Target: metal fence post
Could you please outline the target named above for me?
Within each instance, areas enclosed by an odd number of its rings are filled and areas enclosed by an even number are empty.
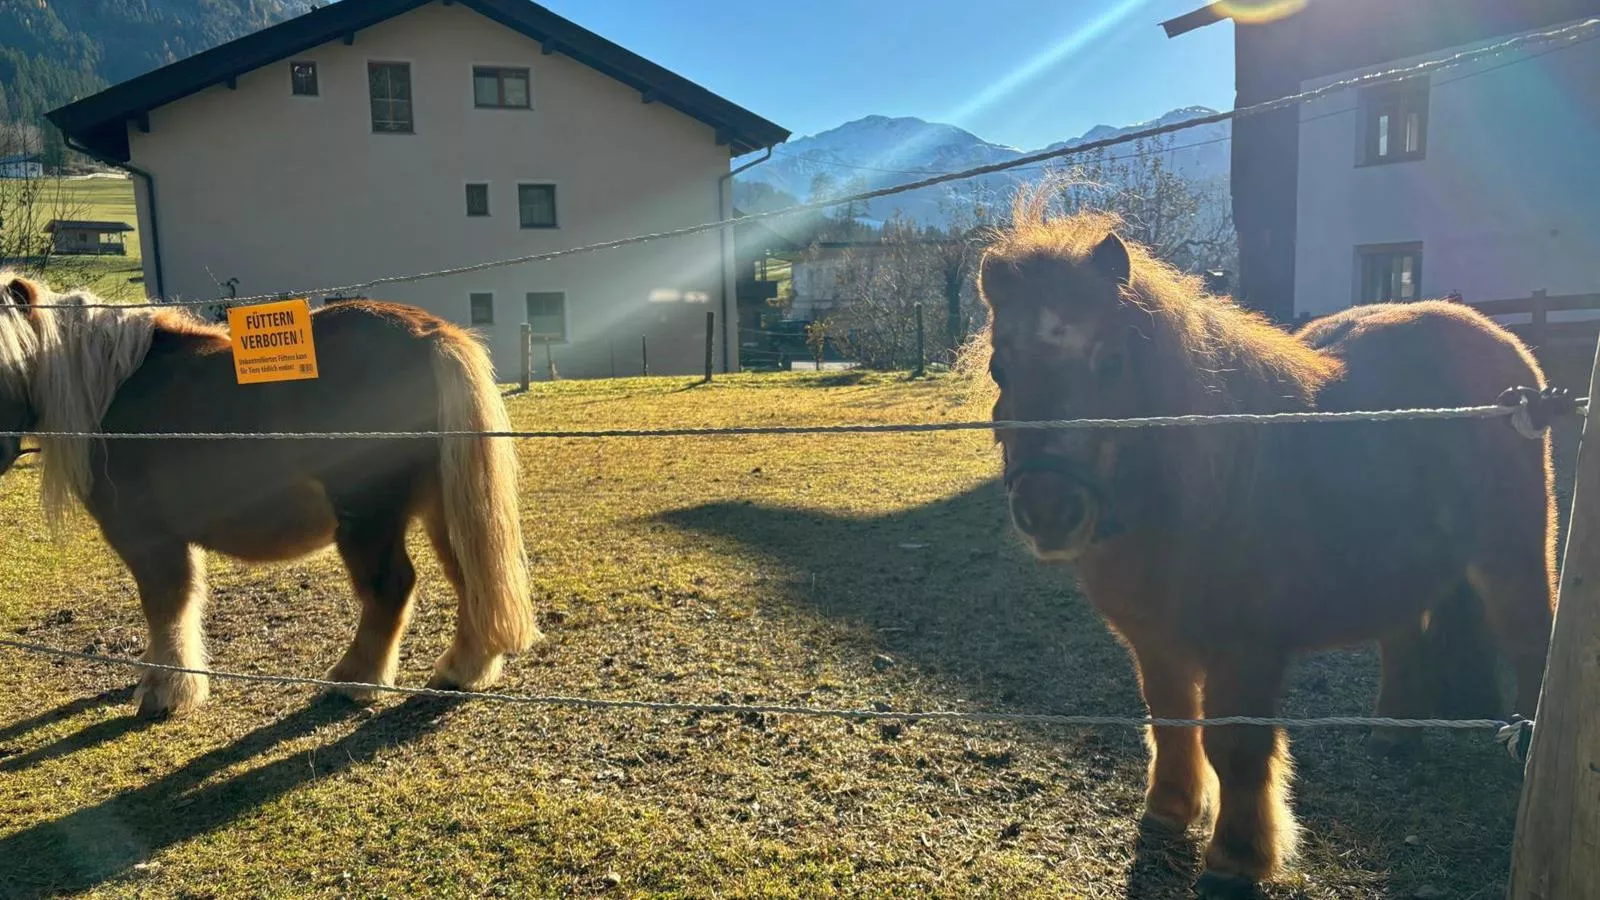
[[[520,335],[521,383],[521,389],[525,392],[530,389],[531,377],[531,354],[532,328],[531,323],[521,323]]]

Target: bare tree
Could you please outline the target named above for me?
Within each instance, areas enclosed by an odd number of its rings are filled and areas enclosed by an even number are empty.
[[[60,175],[45,175],[38,177],[0,177],[0,268],[11,268],[42,275],[49,270],[62,268],[56,256],[51,236],[45,233],[45,227],[53,220],[81,217],[86,206],[73,195]],[[0,124],[0,157],[29,157],[38,155],[42,146],[38,127],[24,124]]]
[[[943,289],[946,345],[940,355],[954,356],[973,327],[980,312],[976,304],[975,271],[988,230],[998,224],[997,214],[1002,210],[991,189],[978,182],[972,182],[961,188],[955,189],[940,200],[940,207],[946,223],[942,229],[928,228],[928,235],[932,240],[929,255]]]
[[[1195,272],[1218,268],[1236,271],[1237,242],[1225,180],[1199,183],[1178,172],[1172,165],[1173,138],[1169,135],[1136,142],[1131,153],[1114,157],[1102,149],[1063,174],[1060,202],[1067,211],[1090,208],[1116,212],[1125,222],[1126,236],[1150,247],[1156,255],[1183,270]]]
[[[825,333],[848,355],[863,367],[884,370],[905,368],[915,364],[915,304],[939,296],[942,289],[938,281],[928,238],[912,223],[897,217],[884,224],[880,240],[848,249],[841,258],[839,280],[841,293],[839,309],[825,320]]]

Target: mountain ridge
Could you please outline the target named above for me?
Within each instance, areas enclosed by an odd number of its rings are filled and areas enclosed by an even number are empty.
[[[1096,125],[1082,134],[1030,151],[988,141],[960,127],[909,116],[868,115],[775,147],[771,159],[736,176],[736,199],[752,206],[775,190],[800,201],[891,186],[938,174],[1017,160],[1035,153],[1064,149],[1216,113],[1204,106],[1184,106],[1144,122],[1122,126]],[[1204,124],[1171,136],[1167,151],[1160,153],[1168,165],[1192,181],[1204,183],[1227,180],[1230,163],[1230,122]],[[942,225],[948,220],[951,189],[939,185],[871,202],[861,214],[864,219],[880,221],[896,214],[927,224]],[[962,181],[955,191],[980,191],[1004,199],[1020,184],[1038,176],[1038,168],[1049,164],[1037,164]],[[1133,146],[1108,151],[1109,159],[1121,159],[1141,151]],[[753,154],[734,160],[735,167],[760,157]]]

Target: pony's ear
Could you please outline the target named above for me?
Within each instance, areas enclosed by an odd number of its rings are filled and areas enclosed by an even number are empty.
[[[38,303],[38,290],[36,285],[27,279],[20,276],[6,274],[0,277],[0,300],[5,304],[13,304],[24,307],[32,307]]]
[[[1115,232],[1110,232],[1095,248],[1089,256],[1089,265],[1101,275],[1119,285],[1127,285],[1131,278],[1131,263],[1128,251],[1122,240]]]
[[[1016,265],[1008,260],[1002,259],[986,250],[979,261],[976,286],[981,299],[992,308],[995,304],[997,294],[1003,296],[1007,282],[1016,276]]]

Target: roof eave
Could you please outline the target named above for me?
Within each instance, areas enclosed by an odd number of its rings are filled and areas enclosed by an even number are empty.
[[[119,163],[130,160],[125,124],[132,118],[322,44],[355,33],[423,5],[430,0],[342,0],[144,74],[46,113],[46,117],[67,135],[97,155]],[[786,142],[791,132],[527,0],[462,0],[462,4],[509,28],[551,45],[582,63],[643,92],[648,89],[656,99],[712,127],[734,156]]]
[[[1160,23],[1169,39],[1232,17],[1221,2],[1215,2]]]

